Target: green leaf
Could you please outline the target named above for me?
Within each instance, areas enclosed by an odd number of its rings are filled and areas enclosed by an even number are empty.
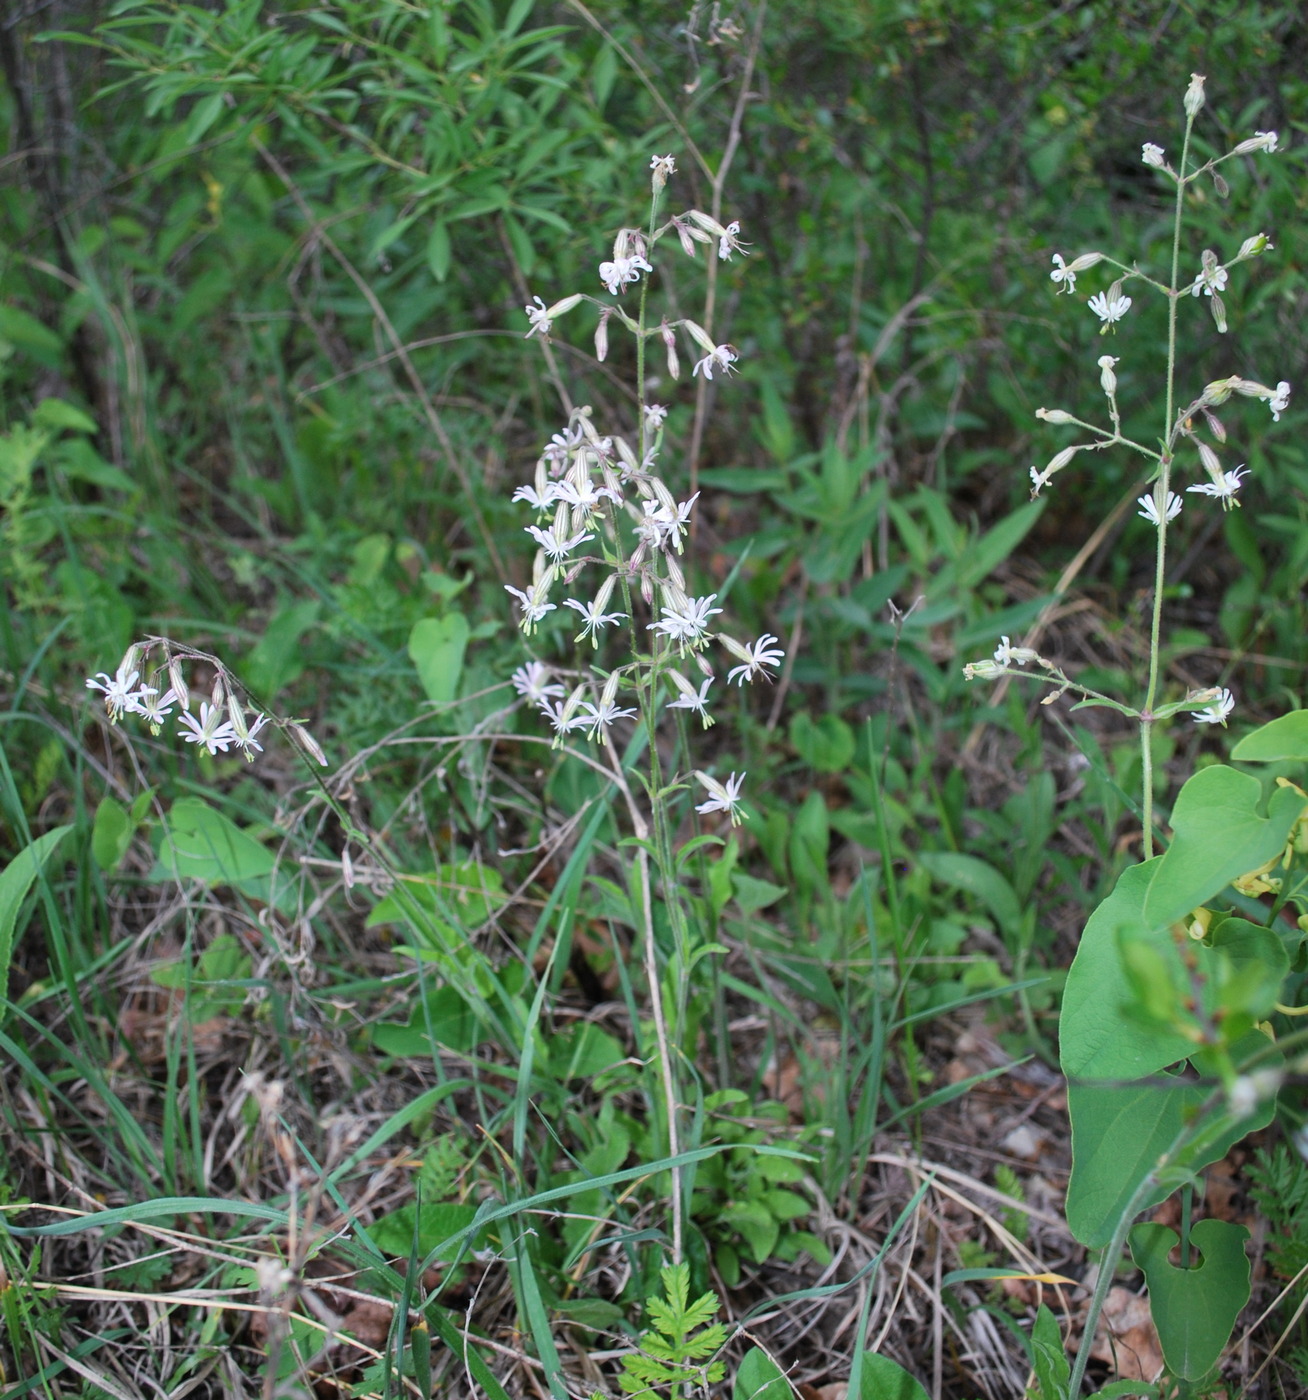
[[[1071,1083],[1067,1093],[1073,1140],[1073,1167],[1065,1204],[1066,1221],[1076,1238],[1093,1249],[1106,1244],[1138,1186],[1157,1168],[1160,1158],[1172,1148],[1212,1092],[1205,1086],[1178,1078],[1174,1084],[1088,1085]],[[1204,1137],[1198,1145],[1177,1155],[1174,1164],[1194,1171],[1221,1157],[1246,1134],[1269,1123],[1276,1107],[1270,1099],[1248,1116]],[[1173,1183],[1163,1180],[1138,1205],[1147,1210],[1170,1195]]]
[[[1182,787],[1172,813],[1173,841],[1154,872],[1142,911],[1147,924],[1157,928],[1178,921],[1222,890],[1230,881],[1260,866],[1277,855],[1305,806],[1303,797],[1289,787],[1273,792],[1265,818],[1257,813],[1263,787],[1256,778],[1220,764],[1194,774]]]
[[[1243,1245],[1250,1233],[1244,1226],[1215,1219],[1204,1219],[1192,1226],[1191,1243],[1203,1258],[1197,1266],[1185,1269],[1172,1265],[1167,1255],[1180,1238],[1166,1226],[1149,1223],[1138,1224],[1130,1234],[1132,1256],[1146,1275],[1152,1315],[1169,1370],[1186,1380],[1199,1381],[1216,1364],[1230,1336],[1238,1316],[1250,1297],[1251,1267]]]
[[[1121,951],[1123,941],[1140,940],[1156,951],[1167,968],[1183,972],[1170,932],[1151,930],[1143,918],[1144,900],[1162,856],[1151,861],[1125,870],[1111,894],[1097,907],[1087,924],[1066,981],[1059,1029],[1061,1066],[1069,1079],[1137,1079],[1189,1057],[1194,1043],[1173,1028],[1144,1026],[1127,1014],[1135,995]]]
[[[240,669],[252,693],[266,704],[303,672],[305,663],[299,644],[301,639],[318,621],[322,606],[318,599],[304,599],[280,605],[265,628],[264,635],[251,651]]]
[[[200,798],[181,798],[174,803],[156,839],[158,859],[148,878],[153,882],[198,880],[210,886],[227,885],[268,904],[290,894],[288,878],[281,879],[274,895],[273,878],[276,861],[274,854],[247,832]]]
[[[19,911],[29,890],[47,859],[72,829],[72,825],[64,825],[50,830],[30,843],[0,873],[0,1020],[3,1019],[3,1003],[7,997],[9,974]]]
[[[863,1353],[859,1382],[859,1400],[930,1400],[929,1394],[919,1381],[890,1358],[868,1351]]]
[[[1308,710],[1298,710],[1279,717],[1242,738],[1231,752],[1232,760],[1244,762],[1271,762],[1287,760],[1308,761]]]
[[[965,854],[945,851],[921,853],[919,863],[938,881],[976,896],[987,906],[1003,931],[1013,933],[1020,929],[1022,918],[1021,904],[1010,882],[998,871],[982,860]]]
[[[31,422],[41,428],[56,431],[65,430],[86,434],[97,433],[97,422],[83,411],[57,397],[50,397],[42,400],[31,414]]]
[[[805,710],[793,715],[789,728],[789,740],[802,759],[818,772],[827,773],[843,772],[850,767],[855,753],[855,741],[853,731],[847,722],[834,713],[824,713],[815,722]]]
[[[416,1231],[417,1241],[417,1254],[425,1259],[433,1258],[448,1262],[453,1260],[461,1250],[465,1255],[471,1248],[480,1247],[480,1234],[457,1244],[452,1244],[432,1255],[433,1251],[471,1224],[477,1213],[475,1206],[455,1203],[423,1204],[420,1208],[411,1203],[378,1219],[366,1228],[366,1233],[385,1254],[405,1258],[410,1256]]]
[[[111,870],[117,867],[127,852],[135,826],[127,810],[112,797],[106,795],[98,805],[93,824],[91,846],[93,858],[101,870]]]
[[[1036,1383],[1032,1400],[1065,1400],[1070,1379],[1070,1368],[1057,1321],[1048,1307],[1041,1303],[1031,1335],[1031,1354]]]
[[[437,704],[446,704],[454,699],[463,667],[463,659],[469,633],[469,624],[462,612],[452,611],[439,618],[423,618],[414,625],[408,641],[408,652],[418,672],[420,681],[429,700]]]
[[[792,1400],[792,1388],[784,1373],[774,1360],[760,1347],[754,1346],[743,1357],[733,1382],[732,1400]]]
[[[741,873],[735,873],[732,878],[732,887],[737,905],[744,914],[748,915],[770,906],[787,894],[787,888]]]

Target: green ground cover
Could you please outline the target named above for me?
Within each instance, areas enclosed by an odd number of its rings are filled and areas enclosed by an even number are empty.
[[[0,1382],[7,1396],[731,1394],[732,1400],[904,1396],[1301,1394],[1308,1390],[1301,1084],[1303,671],[1308,659],[1308,463],[1302,445],[1305,30],[1293,7],[890,3],[646,6],[490,0],[174,4],[53,0],[0,18],[0,579]],[[1166,514],[1172,472],[1186,507],[1165,531],[1139,515],[1142,492]],[[1085,305],[1119,277],[1131,311],[1109,323]],[[111,713],[115,683],[172,713]],[[1091,248],[1117,259],[1052,278]]]

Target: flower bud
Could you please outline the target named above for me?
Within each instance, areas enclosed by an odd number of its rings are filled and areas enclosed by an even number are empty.
[[[1205,101],[1204,84],[1206,78],[1202,75],[1192,73],[1190,83],[1183,100],[1184,111],[1188,117],[1193,118],[1203,106]]]
[[[600,315],[595,334],[595,353],[597,361],[602,362],[606,359],[608,351],[608,330],[609,312],[607,307]]]
[[[181,659],[176,656],[168,656],[168,675],[170,688],[174,691],[183,709],[189,710],[190,698],[190,692],[181,667]]]
[[[1105,394],[1110,398],[1114,397],[1117,386],[1117,378],[1114,372],[1114,367],[1119,357],[1104,355],[1099,357],[1098,362],[1101,372],[1101,386]]]
[[[1233,262],[1259,256],[1266,251],[1272,250],[1274,246],[1265,234],[1261,232],[1244,240]]]
[[[675,379],[679,377],[679,363],[676,345],[675,333],[665,318],[661,325],[660,331],[666,350],[668,374],[671,378]]]
[[[1224,443],[1228,440],[1226,430],[1221,420],[1206,407],[1203,407],[1202,413],[1209,430],[1219,443]]]
[[[1036,417],[1055,425],[1061,425],[1075,422],[1074,416],[1065,411],[1055,409],[1051,410],[1041,407],[1036,412]]]

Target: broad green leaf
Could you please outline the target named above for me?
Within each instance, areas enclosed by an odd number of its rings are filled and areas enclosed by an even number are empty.
[[[1308,760],[1308,710],[1297,710],[1281,716],[1247,735],[1237,743],[1231,753],[1232,760],[1244,762],[1270,762],[1286,760]]]
[[[318,599],[304,599],[280,605],[266,626],[263,636],[248,655],[241,669],[253,695],[265,705],[303,672],[305,663],[299,645],[302,636],[317,623],[322,605]]]
[[[1240,1313],[1250,1298],[1251,1266],[1243,1245],[1250,1232],[1242,1225],[1215,1219],[1204,1219],[1192,1226],[1191,1243],[1202,1257],[1198,1265],[1185,1269],[1173,1265],[1167,1257],[1180,1238],[1168,1227],[1151,1223],[1138,1224],[1130,1234],[1132,1257],[1146,1275],[1151,1312],[1169,1370],[1187,1381],[1199,1381],[1218,1361]]]
[[[375,1025],[372,1032],[373,1044],[383,1053],[404,1058],[431,1058],[434,1042],[458,1053],[469,1053],[481,1039],[474,1011],[454,987],[445,986],[416,1001],[407,1024],[388,1022]]]
[[[37,838],[21,851],[0,874],[0,1020],[4,1019],[2,1003],[7,996],[9,974],[19,911],[30,888],[47,859],[72,829],[71,824],[54,828]]]
[[[105,796],[98,805],[93,824],[91,846],[93,858],[101,870],[112,870],[121,862],[129,847],[135,824],[126,809],[111,796]]]
[[[919,1381],[889,1357],[868,1351],[862,1354],[859,1382],[859,1400],[930,1400],[929,1394]]]
[[[984,861],[966,854],[943,851],[921,853],[919,863],[938,881],[976,896],[987,906],[1002,930],[1015,933],[1021,927],[1022,911],[1020,902],[1008,879]]]
[[[418,1255],[425,1257],[470,1225],[477,1213],[475,1206],[455,1203],[435,1203],[418,1206],[410,1204],[379,1218],[366,1228],[366,1233],[385,1254],[406,1258],[410,1256],[416,1232]],[[449,1244],[431,1257],[448,1262],[479,1244],[478,1236],[469,1241]]]
[[[742,873],[735,873],[732,877],[732,887],[737,905],[744,914],[748,915],[770,906],[786,895],[787,891],[786,887],[773,884]]]
[[[1125,870],[1108,898],[1099,905],[1088,922],[1066,981],[1059,1029],[1061,1066],[1069,1079],[1132,1080],[1187,1058],[1195,1046],[1187,1037],[1168,1027],[1145,1026],[1127,1013],[1135,995],[1121,951],[1123,941],[1138,940],[1148,945],[1177,979],[1184,973],[1170,932],[1151,929],[1144,919],[1142,905],[1162,856],[1151,861]]]
[[[470,628],[462,612],[452,611],[441,617],[420,619],[414,626],[409,637],[408,650],[428,699],[437,704],[448,703],[454,699],[463,667],[463,659]]]
[[[792,1388],[784,1373],[774,1360],[760,1347],[754,1346],[743,1357],[733,1382],[732,1400],[792,1400]]]
[[[181,798],[174,803],[156,837],[157,861],[148,878],[153,882],[198,880],[210,886],[228,885],[259,901],[276,904],[292,896],[288,876],[278,880],[276,892],[272,886],[277,863],[274,853],[201,798]]]
[[[1181,919],[1218,893],[1233,879],[1255,869],[1278,854],[1306,803],[1293,789],[1278,789],[1269,799],[1266,817],[1257,813],[1263,787],[1257,779],[1220,764],[1194,774],[1182,787],[1172,812],[1173,841],[1154,871],[1142,913],[1152,927],[1162,927]]]
[[[855,753],[855,741],[852,729],[841,717],[833,713],[823,713],[815,722],[805,710],[794,715],[789,726],[790,741],[802,759],[817,771],[823,773],[843,772],[850,767]]]
[[[1171,1149],[1211,1095],[1209,1087],[1177,1078],[1173,1085],[1163,1082],[1121,1085],[1069,1084],[1068,1105],[1073,1141],[1073,1167],[1065,1204],[1066,1221],[1076,1238],[1093,1249],[1105,1245],[1138,1186],[1157,1168],[1160,1158]],[[1214,1130],[1177,1154],[1173,1165],[1194,1171],[1222,1157],[1238,1140],[1270,1122],[1276,1107],[1269,1099],[1250,1115],[1238,1120],[1214,1120]],[[1170,1195],[1172,1183],[1163,1183],[1148,1193],[1138,1209],[1149,1209]]]

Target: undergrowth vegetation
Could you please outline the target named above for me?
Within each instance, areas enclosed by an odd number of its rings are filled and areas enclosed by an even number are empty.
[[[613,0],[20,3],[1,21],[0,272],[0,1382],[7,1397],[729,1395],[736,1400],[1307,1394],[1304,1037],[1308,459],[1302,447],[1305,30],[1279,7],[888,3],[620,5]]]

